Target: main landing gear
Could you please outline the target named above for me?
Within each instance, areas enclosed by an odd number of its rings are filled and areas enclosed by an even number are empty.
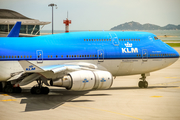
[[[139,78],[143,81],[139,81],[138,86],[141,88],[147,88],[148,86],[148,82],[146,80],[146,75],[145,74],[141,74],[142,78]]]
[[[0,82],[0,92],[9,93],[21,93],[22,89],[18,86],[14,86],[10,83],[12,82]]]
[[[43,85],[42,87],[43,83],[41,79],[37,79],[38,86],[37,84],[37,86],[33,86],[30,91],[32,94],[48,94],[49,92],[49,88],[47,87],[43,87]]]

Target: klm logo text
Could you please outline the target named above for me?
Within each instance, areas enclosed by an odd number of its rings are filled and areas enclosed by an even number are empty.
[[[138,48],[122,48],[122,53],[138,53]]]
[[[128,42],[124,44],[126,47],[127,48],[122,48],[122,53],[138,53],[138,48],[132,48],[133,44]]]
[[[31,65],[31,66],[28,67],[30,68],[26,68],[26,71],[31,71],[35,70],[35,67]]]

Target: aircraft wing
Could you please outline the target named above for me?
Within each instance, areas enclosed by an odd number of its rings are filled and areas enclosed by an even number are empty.
[[[79,63],[68,63],[59,65],[55,65],[45,66],[39,67],[28,61],[22,60],[24,61],[19,61],[20,64],[26,73],[40,73],[50,71],[54,73],[54,74],[59,73],[65,71],[72,71],[86,69],[96,69],[97,67],[96,65],[89,63],[77,62]]]
[[[61,64],[56,65],[44,66],[40,67],[28,61],[22,60],[23,61],[19,61],[19,62],[22,67],[24,71],[22,71],[13,75],[8,81],[16,82],[16,84],[19,84],[21,86],[26,85],[32,82],[41,77],[42,80],[44,84],[49,85],[47,82],[48,79],[52,79],[53,76],[55,76],[55,74],[58,74],[62,76],[69,72],[81,70],[93,70],[97,68],[97,66],[93,64],[89,63],[80,62],[76,63],[68,63],[60,65]]]

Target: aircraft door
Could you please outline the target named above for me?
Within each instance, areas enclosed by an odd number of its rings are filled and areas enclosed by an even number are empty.
[[[111,37],[112,43],[114,46],[119,46],[119,41],[117,35],[114,33],[109,33]]]
[[[148,58],[148,53],[147,49],[143,49],[142,52],[142,58],[143,62],[147,62]]]
[[[43,51],[42,50],[38,50],[36,51],[37,63],[43,63]]]
[[[102,50],[98,50],[98,62],[104,62],[104,51]]]

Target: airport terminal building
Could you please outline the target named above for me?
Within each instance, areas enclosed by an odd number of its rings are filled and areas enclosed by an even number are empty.
[[[13,27],[17,21],[21,21],[20,37],[21,36],[35,36],[40,35],[40,31],[44,26],[48,24],[52,22],[43,22],[36,19],[32,19],[22,15],[22,14],[19,13],[11,10],[4,9],[0,9],[0,37],[6,37]],[[41,25],[41,29],[40,27]]]

